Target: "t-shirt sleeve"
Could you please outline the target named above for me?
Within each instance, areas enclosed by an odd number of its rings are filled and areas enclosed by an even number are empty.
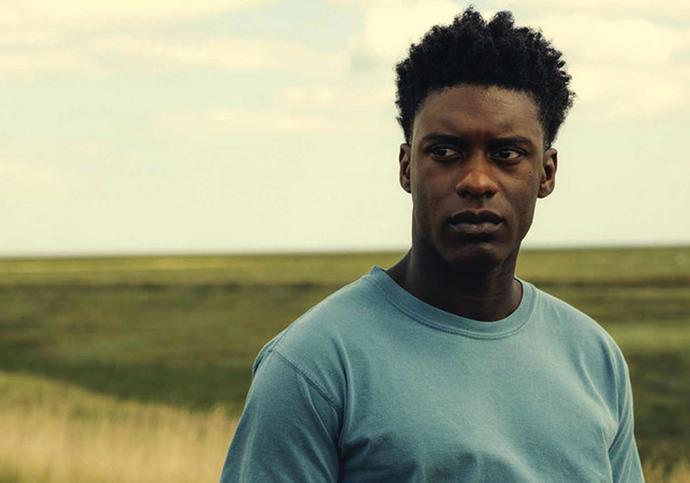
[[[621,355],[621,361],[618,377],[619,424],[616,435],[609,449],[609,458],[611,463],[613,482],[630,483],[645,482],[634,434],[633,398],[627,365]]]
[[[338,412],[334,403],[317,384],[282,355],[271,349],[255,367],[254,378],[246,399],[245,407],[232,440],[221,476],[221,483],[248,483],[273,481],[290,482],[337,482],[339,468],[337,444],[340,424]]]

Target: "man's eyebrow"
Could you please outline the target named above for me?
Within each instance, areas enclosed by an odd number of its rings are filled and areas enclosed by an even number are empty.
[[[450,134],[433,132],[426,135],[421,139],[421,143],[434,142],[443,142],[457,144],[468,144],[468,137]],[[518,135],[511,135],[513,136],[497,137],[489,139],[487,143],[490,146],[499,146],[519,144],[524,144],[533,147],[535,146],[532,140],[524,136]]]
[[[431,142],[443,142],[457,144],[465,143],[467,142],[466,138],[460,136],[442,133],[431,133],[424,136],[421,140],[422,143]]]
[[[515,136],[497,137],[489,140],[487,144],[490,146],[499,146],[521,144],[527,145],[530,147],[534,148],[535,146],[532,140],[526,137],[518,135],[513,135]]]

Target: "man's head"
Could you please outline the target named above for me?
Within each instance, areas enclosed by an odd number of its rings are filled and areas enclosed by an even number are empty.
[[[408,57],[397,65],[397,95],[396,102],[399,112],[398,120],[403,130],[406,142],[410,144],[415,116],[421,105],[430,93],[461,84],[492,85],[529,93],[539,108],[539,116],[544,132],[546,146],[550,146],[555,139],[559,128],[573,102],[574,93],[568,89],[570,77],[564,69],[565,63],[561,57],[561,53],[552,47],[539,32],[526,27],[515,27],[512,14],[506,11],[499,12],[488,23],[471,6],[448,26],[434,26],[419,43],[411,46]]]
[[[511,14],[502,11],[487,24],[478,13],[468,9],[448,27],[434,27],[420,43],[411,47],[409,57],[398,65],[398,107],[406,141],[400,148],[400,183],[413,196],[413,249],[424,256],[439,258],[459,271],[484,272],[513,267],[521,242],[531,225],[537,198],[548,196],[554,187],[558,155],[551,145],[572,101],[573,94],[568,88],[570,77],[565,71],[561,55],[536,32],[526,28],[514,28]]]

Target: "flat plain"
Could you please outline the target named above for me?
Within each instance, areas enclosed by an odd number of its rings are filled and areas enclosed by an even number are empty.
[[[330,293],[369,271],[372,265],[391,266],[402,253],[213,256],[160,256],[0,260],[0,422],[5,440],[0,446],[0,482],[215,481],[251,378],[250,365],[261,346],[303,312]],[[637,441],[651,481],[690,481],[690,473],[684,463],[690,456],[690,247],[524,250],[519,261],[518,275],[586,312],[600,323],[617,341],[628,361],[634,391]],[[676,464],[675,477],[665,471]]]

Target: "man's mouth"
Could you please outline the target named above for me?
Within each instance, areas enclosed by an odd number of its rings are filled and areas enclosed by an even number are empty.
[[[500,225],[487,222],[482,223],[459,223],[450,225],[452,229],[463,235],[468,236],[485,236],[490,235],[497,231]]]
[[[452,229],[461,234],[468,237],[485,236],[491,235],[498,230],[503,220],[501,216],[496,213],[489,210],[467,210],[455,214],[450,217],[449,222]]]

